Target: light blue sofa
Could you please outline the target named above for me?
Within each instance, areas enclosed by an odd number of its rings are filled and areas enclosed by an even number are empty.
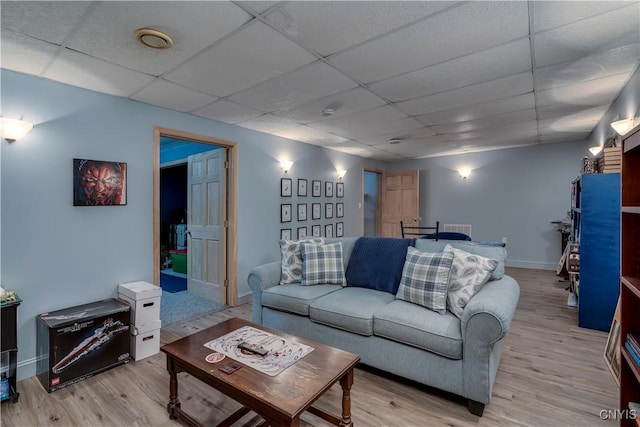
[[[279,285],[281,266],[279,261],[255,267],[249,274],[248,283],[253,292],[253,321],[258,323],[361,355],[361,363],[467,398],[470,412],[481,417],[485,406],[491,401],[492,390],[504,343],[519,297],[519,286],[513,278],[505,275],[499,279],[490,281],[468,302],[461,319],[448,312],[442,315],[418,305],[395,299],[395,295],[373,289],[335,285],[302,286],[298,283]],[[504,273],[505,248],[481,246],[469,242],[417,239],[415,248],[427,252],[441,252],[448,242],[454,247],[502,261],[494,273],[497,278]],[[346,269],[357,237],[326,239],[327,243],[341,241],[343,245],[343,261]]]

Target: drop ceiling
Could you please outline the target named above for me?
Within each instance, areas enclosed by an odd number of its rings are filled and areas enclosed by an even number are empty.
[[[376,160],[391,161],[586,139],[639,66],[640,56],[640,1],[508,1],[504,2],[366,1],[257,1],[29,2],[1,1],[1,64],[2,68],[134,100]],[[136,42],[135,31],[144,26],[165,32],[174,40],[172,49],[152,50]],[[389,139],[401,139],[399,144],[388,144]],[[333,109],[333,115],[323,114],[324,109]]]

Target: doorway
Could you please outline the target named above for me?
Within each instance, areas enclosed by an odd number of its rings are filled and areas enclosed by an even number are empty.
[[[363,172],[363,200],[364,236],[371,237],[379,235],[381,220],[381,194],[382,172],[378,170],[365,168]]]
[[[238,301],[237,290],[237,193],[236,189],[237,177],[237,151],[235,142],[159,127],[154,128],[154,174],[153,179],[154,203],[153,224],[154,246],[153,250],[154,280],[155,285],[161,285],[161,270],[170,263],[169,259],[174,258],[178,263],[183,262],[186,267],[188,280],[194,280],[197,296],[220,304],[237,305]],[[167,170],[177,168],[173,173],[180,173],[179,167],[184,169],[185,160],[177,160],[162,163],[166,168],[160,169],[160,152],[161,140],[167,138],[202,146],[198,151],[217,152],[217,167],[211,167],[213,160],[202,158],[204,154],[195,154],[191,156],[197,163],[196,169],[204,164],[206,170],[215,170],[215,174],[207,176],[201,187],[210,189],[217,185],[223,196],[223,203],[215,205],[216,209],[210,208],[206,200],[209,194],[206,189],[198,194],[204,195],[205,199],[200,198],[207,219],[214,217],[217,222],[215,228],[215,240],[202,240],[202,234],[193,233],[196,229],[201,232],[203,224],[195,224],[201,228],[189,225],[191,219],[189,209],[174,208],[168,229],[166,223],[163,228],[161,201],[161,177]],[[185,258],[180,252],[168,255],[167,241],[170,246],[176,246],[175,251],[187,250]],[[195,187],[186,189],[187,206],[195,193]],[[214,280],[216,286],[202,286],[203,281]],[[190,174],[191,167],[187,163],[187,180],[191,179]],[[203,215],[197,214],[197,219],[201,219]],[[188,256],[191,247],[193,256]]]

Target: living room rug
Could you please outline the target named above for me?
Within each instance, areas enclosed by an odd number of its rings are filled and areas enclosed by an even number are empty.
[[[221,304],[201,298],[196,297],[185,291],[171,293],[163,290],[161,298],[160,316],[162,323],[162,327],[203,314],[208,312],[220,310],[226,308],[226,305]]]

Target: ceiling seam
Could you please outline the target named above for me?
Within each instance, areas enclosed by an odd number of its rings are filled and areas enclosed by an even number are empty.
[[[540,114],[538,106],[537,91],[537,78],[535,54],[535,9],[534,0],[528,0],[529,33],[531,68],[533,88],[532,89],[532,94],[534,98],[534,105],[536,117],[536,128],[538,140],[540,142],[541,135],[540,126]]]

